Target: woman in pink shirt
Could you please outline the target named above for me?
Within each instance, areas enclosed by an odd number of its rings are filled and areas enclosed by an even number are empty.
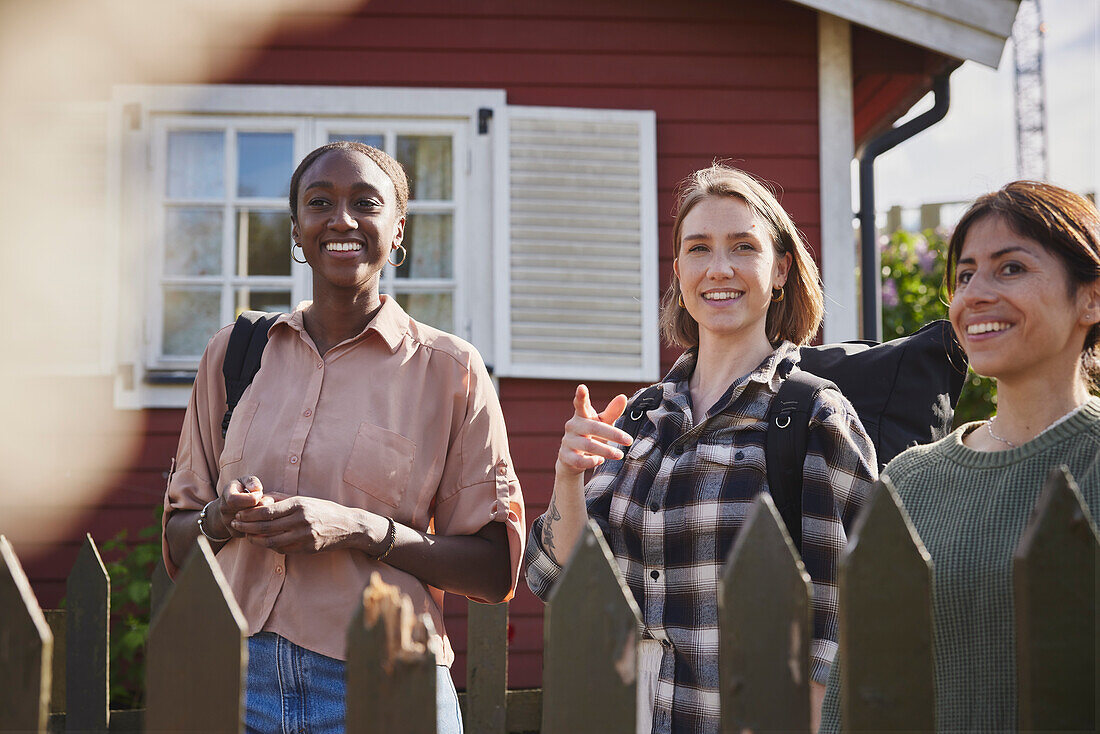
[[[379,275],[386,262],[401,265],[409,188],[401,165],[379,149],[347,141],[322,146],[304,159],[291,178],[290,203],[294,242],[312,269],[314,298],[272,324],[261,368],[238,405],[223,441],[220,424],[226,401],[221,368],[231,327],[221,330],[210,342],[200,364],[165,501],[164,560],[173,575],[202,532],[208,538],[250,627],[246,726],[249,731],[343,731],[345,642],[348,625],[365,584],[373,574],[400,588],[433,623],[431,642],[440,664],[437,707],[439,732],[461,731],[461,720],[448,668],[454,657],[443,625],[442,596],[445,591],[492,603],[509,599],[517,581],[524,540],[523,501],[509,455],[503,418],[491,380],[477,351],[461,339],[412,320],[393,298],[379,294]]]

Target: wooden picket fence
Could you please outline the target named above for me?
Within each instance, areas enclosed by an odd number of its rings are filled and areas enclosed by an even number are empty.
[[[0,535],[0,731],[242,731],[247,626],[207,543],[202,539],[168,592],[157,582],[147,650],[147,707],[141,712],[111,712],[107,707],[109,579],[90,536],[68,577],[67,611],[42,614],[10,544]],[[468,688],[463,701],[466,729],[473,734],[538,731],[549,734],[635,731],[636,653],[640,627],[636,606],[595,523],[590,523],[548,604],[545,617],[544,674],[542,691],[505,691],[507,606],[469,605]],[[934,730],[933,633],[930,560],[892,487],[879,481],[857,522],[839,568],[840,644],[842,657],[842,720],[846,731]],[[1096,730],[1100,720],[1098,612],[1100,540],[1072,476],[1056,469],[1046,482],[1013,558],[1020,730]],[[809,648],[812,623],[809,580],[769,495],[758,497],[727,561],[719,585],[722,731],[809,731]],[[435,659],[422,643],[431,620],[402,620],[413,612],[394,592],[371,584],[349,630],[347,732],[435,732]],[[51,716],[51,694],[62,690],[63,703],[55,699]]]

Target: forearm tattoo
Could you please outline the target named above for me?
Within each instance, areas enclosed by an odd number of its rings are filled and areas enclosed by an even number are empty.
[[[542,530],[542,542],[545,548],[556,558],[555,548],[553,534],[553,523],[561,519],[561,515],[556,506],[555,499],[553,495],[547,509]]]

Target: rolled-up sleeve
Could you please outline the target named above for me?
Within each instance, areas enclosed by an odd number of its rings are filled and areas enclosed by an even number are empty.
[[[225,409],[225,387],[221,369],[231,327],[226,327],[217,333],[210,341],[200,361],[193,389],[188,404],[177,450],[165,493],[162,526],[162,556],[169,575],[174,578],[178,568],[171,557],[163,530],[174,511],[197,511],[217,497],[218,462],[223,446],[220,426]]]
[[[834,390],[826,390],[820,394],[811,419],[803,481],[803,561],[813,583],[814,628],[811,643],[811,679],[822,684],[826,683],[837,648],[837,568],[839,556],[847,541],[847,530],[869,495],[871,485],[878,477],[876,451],[854,409],[840,393]]]
[[[459,398],[465,403],[454,413],[462,417],[452,437],[434,513],[434,532],[440,535],[466,535],[475,533],[489,522],[503,522],[507,529],[510,557],[510,587],[506,601],[514,595],[522,562],[526,537],[524,504],[520,485],[510,456],[503,414],[491,379],[481,359],[476,352],[471,352],[465,365],[462,383],[464,390]],[[485,601],[470,596],[475,601]]]

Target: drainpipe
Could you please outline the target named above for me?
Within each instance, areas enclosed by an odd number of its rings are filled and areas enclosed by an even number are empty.
[[[860,208],[859,215],[861,239],[862,305],[862,334],[864,339],[882,340],[882,329],[880,295],[881,258],[876,239],[874,177],[874,162],[877,157],[943,119],[949,109],[949,76],[946,72],[933,78],[934,106],[914,119],[892,128],[868,142],[860,153],[859,167]]]

